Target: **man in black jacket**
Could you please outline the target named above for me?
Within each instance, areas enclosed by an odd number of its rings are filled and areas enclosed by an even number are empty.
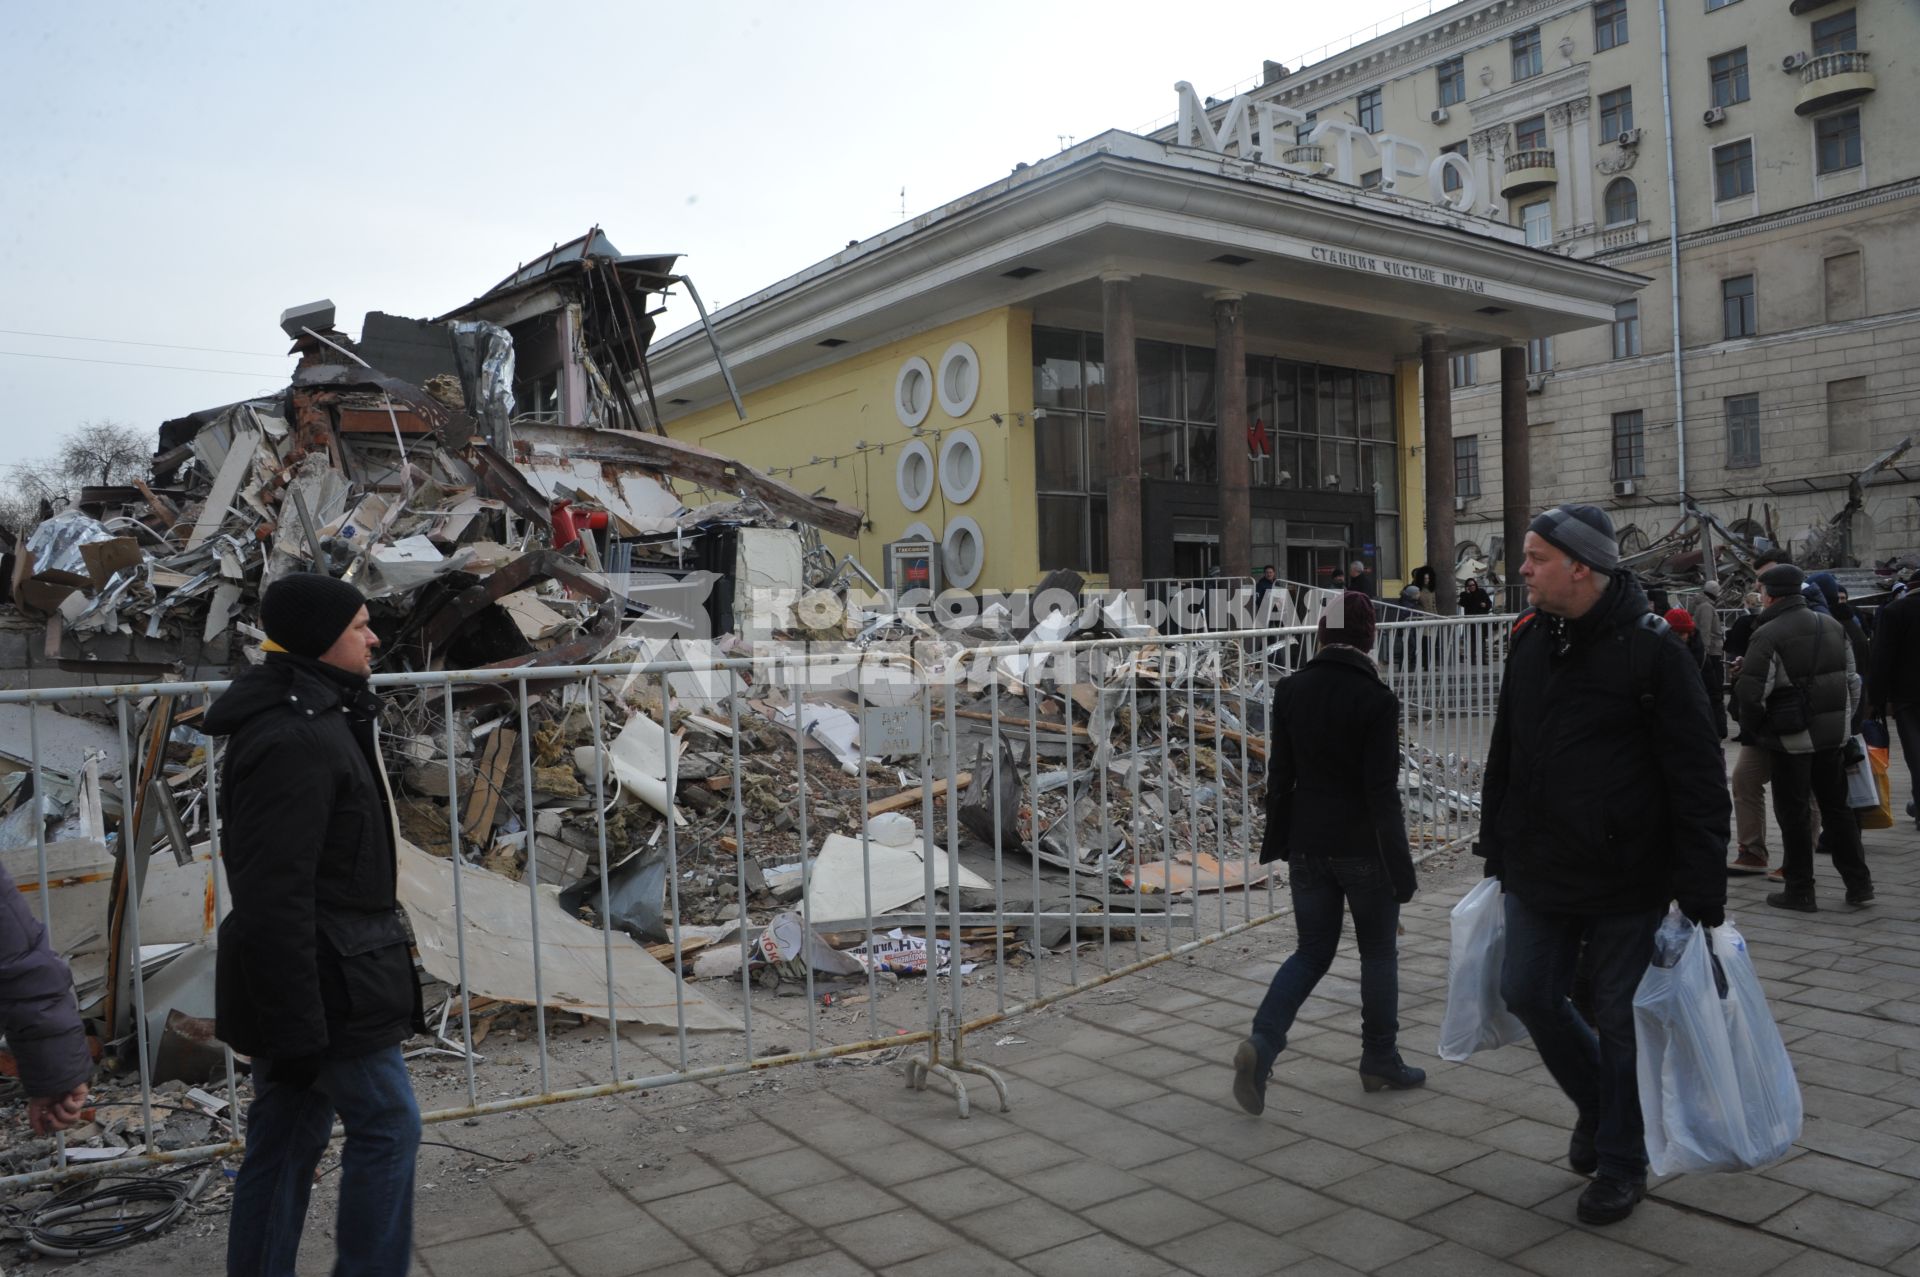
[[[1910,797],[1905,806],[1906,814],[1920,821],[1920,723],[1920,592],[1911,591],[1880,609],[1873,634],[1867,690],[1874,704],[1874,717],[1892,720],[1899,737],[1901,750],[1910,778]]]
[[[411,1261],[413,1179],[421,1120],[399,1044],[424,1026],[407,929],[397,909],[394,816],[377,745],[378,700],[367,683],[376,639],[360,592],[325,576],[296,574],[274,582],[263,599],[260,617],[269,639],[266,663],[244,670],[205,716],[209,734],[230,737],[225,757],[223,850],[234,904],[220,927],[216,982],[216,1031],[236,1051],[252,1057],[255,1097],[248,1114],[246,1152],[235,1186],[227,1255],[229,1277],[292,1277],[315,1168],[327,1145],[336,1114],[344,1125],[335,1274],[404,1275]]]
[[[1537,516],[1525,540],[1523,572],[1533,607],[1515,623],[1483,788],[1480,854],[1505,891],[1506,947],[1501,997],[1528,1029],[1547,1068],[1578,1110],[1567,1160],[1577,1172],[1598,1175],[1579,1198],[1579,1218],[1598,1225],[1624,1219],[1643,1195],[1647,1165],[1637,1083],[1632,998],[1652,956],[1653,937],[1670,900],[1703,926],[1724,922],[1726,848],[1730,807],[1722,756],[1701,680],[1686,651],[1666,638],[1632,575],[1620,569],[1611,521],[1595,506],[1567,506]],[[1591,980],[1592,1024],[1575,1010],[1569,998],[1583,945]]]

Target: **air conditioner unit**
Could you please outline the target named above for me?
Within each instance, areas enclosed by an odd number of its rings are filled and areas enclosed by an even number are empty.
[[[1614,139],[1617,143],[1624,147],[1638,145],[1642,139],[1643,131],[1638,128],[1631,128],[1620,131]]]
[[[1797,52],[1786,55],[1782,60],[1782,70],[1789,73],[1799,71],[1811,60],[1809,54],[1805,52]]]
[[[1456,513],[1466,512],[1469,502],[1469,498],[1464,496],[1456,496],[1454,500],[1454,506]]]
[[[1433,124],[1442,124],[1447,122],[1449,118],[1449,113],[1446,107],[1440,107],[1433,110],[1430,114],[1430,119]]]
[[[1727,117],[1727,110],[1723,107],[1713,107],[1706,110],[1703,114],[1703,120],[1706,125],[1713,126],[1723,123]]]
[[[1615,497],[1629,497],[1635,494],[1635,481],[1631,479],[1614,480],[1613,489]]]
[[[1526,381],[1526,389],[1528,394],[1539,394],[1543,392],[1547,379],[1545,373],[1528,375]]]

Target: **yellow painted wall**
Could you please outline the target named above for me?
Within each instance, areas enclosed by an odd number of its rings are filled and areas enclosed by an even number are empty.
[[[1425,510],[1424,427],[1421,412],[1421,363],[1412,361],[1398,364],[1395,371],[1396,435],[1399,447],[1399,465],[1402,554],[1401,560],[1406,576],[1410,576],[1414,568],[1426,563]],[[1395,598],[1407,582],[1404,578],[1390,582],[1381,581],[1381,598]]]
[[[1034,445],[1032,411],[1031,314],[1025,310],[1003,307],[846,359],[745,396],[746,422],[724,404],[668,422],[668,434],[744,460],[805,492],[816,491],[865,511],[869,526],[856,542],[832,535],[823,539],[838,554],[852,552],[876,579],[882,578],[884,544],[901,538],[909,524],[920,521],[941,537],[950,518],[969,515],[981,527],[986,554],[975,589],[1023,589],[1039,578]],[[918,513],[905,510],[894,479],[902,446],[916,438],[900,421],[892,400],[901,364],[917,354],[938,374],[943,353],[958,340],[971,344],[978,357],[982,384],[973,406],[960,420],[949,416],[936,397],[918,436],[938,458],[944,433],[964,426],[974,433],[982,453],[982,478],[973,496],[963,504],[949,504],[936,482],[931,500]]]

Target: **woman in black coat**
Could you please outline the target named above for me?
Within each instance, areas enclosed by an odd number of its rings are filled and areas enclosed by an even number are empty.
[[[1375,614],[1369,597],[1349,590],[1335,599],[1318,623],[1319,653],[1299,672],[1280,684],[1273,699],[1273,739],[1267,775],[1267,823],[1260,861],[1287,861],[1299,946],[1277,972],[1253,1022],[1252,1033],[1235,1054],[1234,1098],[1251,1114],[1263,1112],[1266,1083],[1301,1004],[1329,968],[1337,950],[1345,912],[1352,913],[1361,966],[1362,1020],[1361,1079],[1367,1091],[1416,1088],[1425,1082],[1424,1071],[1406,1066],[1397,1051],[1397,910],[1414,895],[1415,878],[1399,795],[1398,699],[1382,680],[1370,655],[1375,635]]]

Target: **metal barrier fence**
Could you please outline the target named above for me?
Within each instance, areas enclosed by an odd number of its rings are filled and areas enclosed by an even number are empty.
[[[1005,1081],[966,1056],[966,1034],[1281,917],[1279,866],[1258,866],[1272,688],[1313,656],[1314,630],[1300,626],[1266,631],[979,646],[920,640],[856,650],[796,647],[733,660],[664,659],[618,665],[382,675],[384,752],[411,792],[447,795],[445,854],[401,847],[402,896],[422,966],[436,983],[437,1041],[416,1050],[462,1060],[465,1101],[424,1114],[433,1123],[909,1046],[909,1084],[943,1078],[966,1116],[966,1072],[987,1078],[1006,1107]],[[226,903],[220,868],[221,742],[189,730],[226,684],[179,683],[0,693],[0,704],[28,705],[35,860],[19,878],[61,949],[105,938],[104,1022],[138,1061],[140,1133],[153,1142],[157,992],[180,997],[179,967],[145,968],[142,909],[180,934],[180,899],[205,892],[204,925],[175,963],[206,959]],[[1382,626],[1375,656],[1401,701],[1402,792],[1416,858],[1463,845],[1477,830],[1478,792],[1499,686],[1509,617],[1430,619]],[[474,1024],[483,999],[532,1007],[538,1090],[482,1095]],[[42,764],[42,730],[63,705],[111,711],[119,776],[53,777]],[[0,1176],[8,1189],[147,1164],[201,1161],[241,1149],[241,1098],[230,1051],[223,1070],[232,1140],[79,1163]],[[549,1018],[566,1012],[607,1027],[596,1081],[562,1086],[550,1072]],[[569,732],[588,741],[571,754],[584,782],[562,807],[590,815],[589,851],[553,872],[571,844],[548,837],[553,774]],[[717,933],[690,924],[687,893],[705,883],[739,921],[717,979],[689,979],[698,942]],[[657,953],[614,931],[637,866],[656,868]],[[773,1018],[780,1040],[802,1028],[771,1011],[768,974],[805,992],[804,1046],[760,1056],[756,1020]],[[514,808],[506,835],[464,846],[473,798]],[[797,860],[797,922],[768,907],[768,862]],[[77,797],[79,839],[49,843],[45,804],[55,791]],[[681,735],[720,741],[726,767],[688,782]],[[111,856],[116,870],[98,913],[98,874],[73,873],[76,844]],[[568,880],[596,903],[591,924],[561,909],[542,884]],[[717,1032],[738,1045],[723,1063],[695,1064],[689,1042]],[[817,996],[830,981],[866,1011],[851,1022]],[[619,1031],[624,1023],[672,1033],[664,1052]],[[905,835],[884,813],[917,807],[917,832]],[[686,815],[694,789],[722,799]],[[877,776],[901,794],[874,798]]]

